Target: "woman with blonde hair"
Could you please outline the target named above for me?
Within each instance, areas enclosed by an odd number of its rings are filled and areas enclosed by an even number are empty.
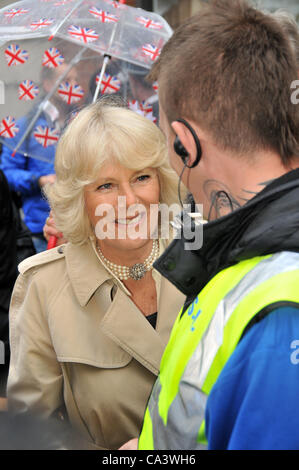
[[[67,418],[73,428],[79,431],[81,436],[80,448],[114,449],[138,434],[149,395],[158,372],[161,357],[174,321],[184,300],[183,295],[153,269],[153,263],[166,246],[160,236],[161,224],[158,215],[159,204],[170,205],[177,202],[177,177],[169,166],[164,136],[155,124],[128,109],[99,102],[84,108],[68,126],[58,144],[55,163],[56,181],[46,189],[46,193],[55,216],[55,224],[69,242],[25,260],[19,267],[20,272],[13,294],[10,313],[11,362],[8,383],[8,407],[16,412],[30,412],[46,418],[54,415]]]

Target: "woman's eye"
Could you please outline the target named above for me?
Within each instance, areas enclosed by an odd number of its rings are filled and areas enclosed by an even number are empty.
[[[138,181],[145,181],[150,178],[150,175],[142,175],[138,177],[137,180]]]
[[[111,183],[106,183],[97,187],[97,190],[104,190],[111,189],[112,186]]]

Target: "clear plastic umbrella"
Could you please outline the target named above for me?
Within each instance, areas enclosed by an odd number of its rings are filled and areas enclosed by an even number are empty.
[[[146,81],[145,77],[172,33],[171,28],[161,16],[111,0],[23,0],[0,10],[0,58],[2,105],[0,100],[0,141],[10,148],[13,154],[17,152],[28,156],[47,160],[47,147],[56,145],[60,134],[66,123],[77,110],[86,104],[96,100],[100,94],[117,94],[123,97],[132,109],[156,122],[158,118],[157,89]],[[34,139],[35,145],[28,146],[28,137]],[[47,116],[41,123],[41,116]]]

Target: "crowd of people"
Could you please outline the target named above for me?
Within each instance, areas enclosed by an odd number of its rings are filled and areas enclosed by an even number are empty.
[[[151,69],[148,80],[159,84],[159,126],[128,108],[120,100],[104,98],[84,107],[65,127],[46,169],[39,171],[38,162],[20,154],[12,159],[8,148],[3,147],[0,187],[7,205],[1,208],[1,259],[13,258],[1,272],[0,338],[6,345],[7,384],[3,379],[8,411],[16,417],[31,416],[51,422],[67,424],[74,434],[59,442],[58,448],[115,450],[298,449],[297,426],[299,415],[297,404],[298,363],[293,356],[299,329],[299,208],[299,107],[291,100],[292,84],[299,78],[299,31],[295,20],[285,12],[268,13],[253,6],[246,0],[212,0],[175,30]],[[182,201],[192,201],[192,210],[203,205],[203,221],[192,225],[194,239],[200,230],[204,244],[196,249],[186,249],[185,224],[199,214],[178,218],[168,238],[163,237],[161,205],[181,207]],[[21,192],[25,223],[33,240],[22,260],[17,259],[17,225],[9,188]],[[50,250],[45,249],[50,236],[56,236],[57,246]]]

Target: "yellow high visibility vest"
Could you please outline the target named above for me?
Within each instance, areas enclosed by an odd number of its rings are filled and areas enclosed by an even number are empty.
[[[140,450],[164,450],[168,449],[183,450],[193,450],[207,448],[208,444],[205,433],[205,410],[208,397],[222,370],[237,346],[245,330],[258,316],[262,318],[279,304],[299,303],[299,253],[281,252],[276,254],[245,260],[218,273],[205,287],[183,315],[179,315],[175,323],[161,362],[160,372],[153,389],[145,414],[143,426],[138,445]]]

